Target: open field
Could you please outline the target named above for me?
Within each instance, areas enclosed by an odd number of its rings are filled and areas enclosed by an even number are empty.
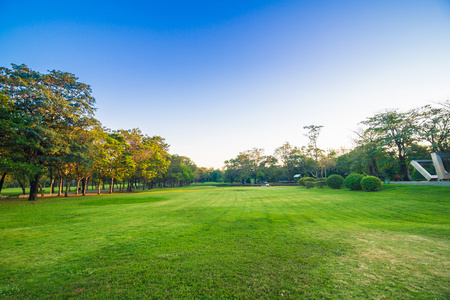
[[[325,189],[306,189],[302,187],[234,187],[197,185],[179,189],[154,190],[143,193],[61,198],[41,198],[34,203],[22,199],[0,200],[0,299],[60,299],[64,298],[103,299],[163,298],[171,299],[270,298],[346,299],[357,298],[384,299],[450,299],[450,187],[386,185],[381,192],[372,193]]]

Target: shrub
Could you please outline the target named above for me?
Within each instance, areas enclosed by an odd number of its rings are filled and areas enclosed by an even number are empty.
[[[361,174],[357,174],[353,173],[355,174],[351,174],[345,178],[344,183],[345,186],[350,190],[360,190],[362,189],[361,185],[361,181],[364,176]]]
[[[319,180],[315,182],[315,186],[318,188],[322,189],[326,186],[326,182],[323,180]]]
[[[312,181],[305,181],[304,183],[307,189],[310,189],[314,187],[315,185],[316,184]]]
[[[314,182],[315,180],[314,178],[310,177],[305,177],[298,180],[299,185],[304,186],[305,186],[305,182]]]
[[[364,191],[377,191],[381,188],[382,184],[382,181],[378,178],[374,176],[365,176],[361,181],[361,186]]]
[[[330,176],[325,181],[328,186],[333,189],[339,189],[342,187],[344,180],[344,179],[342,176],[335,174]]]

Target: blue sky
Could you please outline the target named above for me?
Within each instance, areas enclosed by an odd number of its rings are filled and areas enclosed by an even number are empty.
[[[146,134],[163,136],[171,146],[171,152],[190,157],[200,166],[221,168],[225,160],[253,147],[264,148],[269,155],[285,142],[300,146],[307,144],[303,125],[324,125],[318,144],[322,149],[351,147],[353,132],[365,118],[388,108],[409,109],[450,98],[450,0],[375,0],[339,1],[335,0],[299,1],[18,1],[0,0],[0,66],[9,67],[11,63],[27,65],[31,68],[43,72],[54,69],[74,73],[83,82],[91,85],[98,109],[96,115],[103,125],[113,129],[128,129],[138,127]]]

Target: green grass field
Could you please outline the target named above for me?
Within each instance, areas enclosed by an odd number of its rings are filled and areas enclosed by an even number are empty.
[[[18,199],[0,200],[0,298],[9,299],[128,299],[145,298],[172,299],[282,299],[286,298],[325,299],[450,299],[450,188],[386,185],[381,192],[369,193],[326,189],[322,190],[299,187],[236,187],[196,185],[180,189],[153,190],[143,193],[61,198],[44,198],[34,202]]]

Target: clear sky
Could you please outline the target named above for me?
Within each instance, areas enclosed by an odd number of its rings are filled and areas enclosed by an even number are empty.
[[[22,64],[41,72],[54,69],[73,73],[92,88],[98,110],[96,115],[103,125],[113,129],[139,128],[148,135],[161,135],[171,145],[170,152],[190,157],[199,166],[221,168],[225,160],[235,157],[240,152],[255,147],[264,148],[269,155],[286,141],[297,146],[307,145],[304,125],[324,125],[317,145],[325,149],[351,146],[351,140],[359,122],[387,108],[409,109],[450,98],[450,0],[321,0],[299,1],[292,0],[162,1],[32,1],[0,0],[0,66],[9,67],[11,63]]]

